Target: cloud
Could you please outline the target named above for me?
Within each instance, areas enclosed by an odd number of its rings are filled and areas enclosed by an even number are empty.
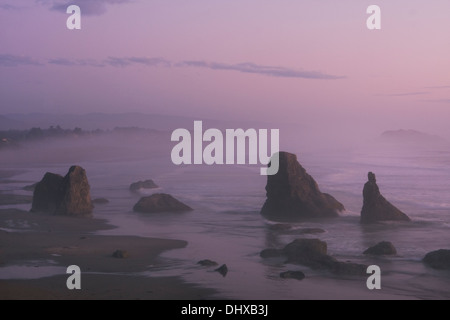
[[[450,99],[430,99],[428,100],[420,100],[423,102],[441,103],[449,103],[450,105]]]
[[[14,67],[27,65],[28,66],[39,66],[44,65],[38,61],[31,58],[30,57],[22,56],[7,54],[0,54],[0,66],[7,67]]]
[[[12,11],[15,10],[19,10],[19,7],[15,6],[16,5],[6,4],[0,4],[0,9],[4,10],[8,10]]]
[[[330,80],[347,78],[344,76],[338,76],[326,74],[316,71],[303,71],[288,68],[258,65],[253,63],[223,64],[225,63],[199,61],[184,61],[175,65],[179,67],[190,67],[205,68],[213,70],[227,70],[245,73],[257,74],[275,77],[290,78],[319,79],[325,79]]]
[[[424,87],[427,89],[449,89],[450,87],[450,86],[446,85],[447,86],[434,86]]]
[[[186,67],[197,68],[203,68],[220,71],[230,71],[282,78],[324,79],[327,80],[342,79],[346,76],[339,76],[331,75],[315,71],[301,71],[289,68],[268,66],[259,65],[252,63],[225,64],[216,62],[192,61],[172,62],[160,57],[109,57],[103,60],[89,59],[79,59],[53,58],[47,59],[46,64],[65,67],[104,67],[109,66],[122,68],[133,66],[160,67],[173,67],[182,68]],[[45,64],[31,58],[27,57],[4,54],[0,54],[0,66],[38,65],[45,65]],[[423,94],[428,92],[415,92],[417,93],[395,94],[389,96],[395,96]]]
[[[418,91],[416,92],[399,93],[387,94],[378,94],[375,96],[386,96],[397,97],[406,96],[410,96],[421,95],[428,94],[431,92],[423,91]]]
[[[116,67],[124,67],[138,64],[148,66],[162,66],[169,67],[171,66],[171,62],[162,58],[157,58],[135,57],[126,58],[114,57],[109,57],[103,62],[106,64]]]
[[[55,0],[39,0],[37,1],[45,4],[50,5],[50,10],[58,11],[61,12],[66,13],[67,7],[70,5],[78,5],[81,9],[82,15],[89,15],[93,16],[97,15],[101,15],[107,12],[107,6],[113,4],[117,4],[130,3],[132,0],[67,0],[61,1]]]
[[[104,67],[105,65],[95,60],[89,59],[83,59],[71,60],[63,58],[54,58],[56,59],[52,59],[48,60],[48,63],[51,64],[62,66],[72,67],[77,66],[83,66],[100,67]]]

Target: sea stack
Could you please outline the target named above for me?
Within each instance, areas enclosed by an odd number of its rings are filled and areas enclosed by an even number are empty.
[[[279,169],[277,174],[268,176],[266,188],[267,194],[267,199],[261,210],[261,214],[268,219],[277,221],[296,220],[306,218],[337,217],[339,212],[345,210],[344,206],[333,197],[331,195],[321,192],[316,182],[299,163],[295,154],[284,152],[279,152]]]
[[[32,212],[45,212],[58,215],[79,216],[91,216],[93,208],[90,193],[90,188],[85,170],[79,166],[72,166],[69,170],[65,177],[51,173],[46,173],[43,179],[36,185],[33,196]]]
[[[379,190],[379,188],[376,182],[376,178],[374,173],[370,172],[368,174],[368,182],[364,185],[363,194],[363,207],[361,211],[361,223],[373,223],[379,221],[410,221],[409,217],[393,205],[382,196]]]

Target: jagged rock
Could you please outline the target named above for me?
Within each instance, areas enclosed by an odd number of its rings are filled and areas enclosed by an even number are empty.
[[[441,249],[439,250],[428,253],[423,259],[423,262],[432,268],[437,269],[446,270],[450,270],[450,250]]]
[[[91,203],[96,204],[105,204],[109,203],[109,200],[105,198],[97,198],[91,201],[93,202]]]
[[[224,277],[226,276],[228,272],[228,268],[226,264],[223,264],[222,266],[214,270],[214,271],[218,272]]]
[[[196,263],[202,266],[209,267],[213,266],[217,266],[218,264],[217,262],[216,262],[208,259],[202,260]]]
[[[376,255],[396,255],[397,251],[393,244],[389,242],[384,241],[379,243],[374,246],[369,248],[363,252],[363,254]]]
[[[284,279],[291,279],[302,280],[305,278],[305,274],[303,272],[299,271],[288,271],[280,273],[280,277]]]
[[[46,173],[43,178],[36,186],[33,195],[32,207],[31,211],[36,212],[44,212],[62,215],[83,216],[87,216],[91,215],[93,207],[90,195],[90,189],[85,170],[78,166],[72,166],[64,178],[59,175],[51,173]]]
[[[334,217],[338,216],[338,212],[345,210],[344,206],[333,197],[331,195],[321,192],[316,182],[297,161],[296,155],[285,152],[279,152],[279,169],[277,174],[268,176],[266,188],[267,194],[267,199],[261,210],[262,215],[271,220],[276,220],[280,221],[287,220],[292,220],[304,218],[325,217]]]
[[[263,258],[272,258],[279,257],[283,255],[283,253],[282,251],[278,249],[268,248],[269,249],[265,249],[260,252],[260,257]]]
[[[153,180],[147,180],[143,181],[139,181],[131,184],[129,188],[132,191],[137,191],[140,189],[149,189],[158,188],[158,185],[155,184]]]
[[[364,202],[363,207],[361,211],[361,223],[371,223],[379,221],[410,221],[409,217],[394,206],[381,195],[379,188],[376,182],[376,178],[374,173],[370,172],[368,174],[368,182],[364,185],[363,194]]]
[[[121,250],[117,250],[111,255],[115,258],[121,259],[125,259],[129,257],[129,255],[127,251]]]
[[[153,194],[153,195],[146,197],[141,198],[138,203],[134,206],[133,210],[137,212],[148,213],[171,212],[178,212],[189,211],[193,210],[193,209],[179,201],[170,195],[166,194]]]

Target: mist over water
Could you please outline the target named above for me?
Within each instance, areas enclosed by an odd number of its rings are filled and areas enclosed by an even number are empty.
[[[185,248],[162,253],[163,267],[150,267],[143,275],[154,276],[181,275],[186,281],[218,289],[220,296],[242,299],[361,298],[393,297],[402,298],[450,298],[450,273],[443,271],[434,271],[424,266],[421,260],[427,252],[450,247],[450,201],[448,195],[450,188],[450,149],[446,143],[426,144],[387,143],[375,137],[371,140],[355,138],[356,143],[342,143],[338,134],[327,142],[318,136],[301,134],[284,134],[281,130],[280,139],[281,149],[297,154],[299,162],[314,177],[322,191],[331,194],[344,204],[347,210],[339,218],[291,224],[291,230],[275,230],[272,223],[258,214],[265,200],[266,177],[259,175],[259,165],[190,165],[174,166],[170,159],[170,133],[109,135],[72,140],[53,140],[27,144],[20,148],[0,150],[0,163],[4,169],[23,169],[24,173],[13,177],[18,181],[0,185],[3,191],[26,194],[21,188],[29,182],[39,181],[46,171],[64,174],[71,165],[81,165],[86,169],[91,188],[92,198],[104,197],[110,200],[109,204],[95,206],[94,217],[107,219],[118,228],[99,232],[101,234],[145,236],[186,240],[190,244]],[[376,292],[367,291],[364,278],[337,278],[325,272],[314,271],[304,266],[287,265],[278,260],[262,260],[258,254],[265,248],[280,248],[298,237],[318,238],[327,242],[329,253],[340,260],[379,265],[382,270],[382,291]],[[384,223],[368,226],[359,225],[359,215],[362,205],[362,189],[369,171],[375,172],[382,195],[412,218],[413,223]],[[157,192],[169,193],[196,210],[179,214],[145,214],[132,212],[132,208],[139,198]],[[363,250],[381,241],[391,241],[397,248],[398,256],[386,258],[373,258],[362,255]],[[208,258],[227,265],[230,273],[224,278],[210,268],[199,267],[197,261]],[[153,179],[161,188],[131,193],[128,188],[133,181]],[[287,270],[303,270],[308,278],[300,282],[280,279],[279,273]],[[323,228],[325,233],[310,235],[299,234],[302,228]],[[124,243],[123,250],[133,250]],[[30,209],[25,204],[17,208]]]

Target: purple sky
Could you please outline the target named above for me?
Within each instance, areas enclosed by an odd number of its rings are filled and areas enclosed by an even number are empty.
[[[203,0],[49,0],[0,0],[0,114],[19,112],[79,113],[100,112],[141,112],[195,116],[199,118],[253,119],[270,121],[305,122],[326,126],[338,122],[344,126],[372,126],[377,123],[377,129],[412,128],[440,134],[447,131],[450,115],[450,0],[423,1],[411,0],[382,1],[346,0],[266,0],[219,1]],[[82,11],[82,31],[67,31],[65,8],[70,4],[79,4]],[[366,8],[372,4],[380,5],[382,13],[382,30],[371,31],[366,28]]]

